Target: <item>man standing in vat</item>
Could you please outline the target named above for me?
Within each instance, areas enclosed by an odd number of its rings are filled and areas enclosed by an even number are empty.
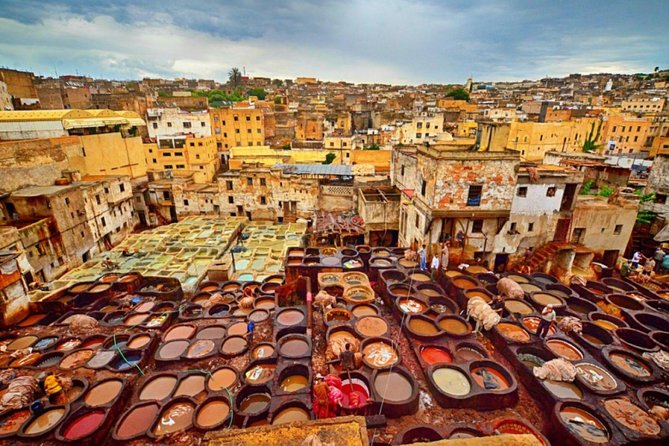
[[[439,272],[439,267],[440,263],[438,254],[435,254],[432,259],[430,267],[431,271],[431,276],[434,281],[437,276],[438,276]]]
[[[252,347],[253,339],[253,334],[255,327],[255,323],[252,319],[248,322],[247,329],[247,334],[246,332],[247,342],[249,347]],[[249,348],[249,352],[252,352],[251,348]]]
[[[545,338],[553,322],[556,318],[556,314],[553,308],[553,304],[549,304],[544,307],[541,313],[541,318],[537,330],[537,334],[541,339]]]

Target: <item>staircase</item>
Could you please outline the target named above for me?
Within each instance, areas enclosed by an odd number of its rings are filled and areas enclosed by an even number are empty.
[[[542,246],[534,251],[528,262],[523,258],[513,263],[509,269],[517,270],[522,266],[529,266],[532,272],[541,271],[543,267],[549,259],[550,261],[558,251],[565,248],[574,247],[571,244],[563,242],[553,242],[550,242]]]

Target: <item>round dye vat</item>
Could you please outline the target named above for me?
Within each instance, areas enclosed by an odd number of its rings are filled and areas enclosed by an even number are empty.
[[[54,408],[47,409],[38,416],[34,418],[25,425],[23,432],[24,435],[33,436],[41,435],[51,430],[61,422],[65,417],[66,413],[66,409],[62,407],[56,407]]]
[[[177,325],[172,327],[164,334],[163,339],[165,341],[182,340],[191,338],[195,331],[195,327],[190,325]]]
[[[0,436],[9,436],[18,432],[18,431],[24,423],[26,421],[30,418],[32,414],[29,409],[24,409],[12,412],[0,418]]]
[[[306,388],[308,384],[308,378],[303,375],[296,374],[294,375],[290,375],[284,378],[280,383],[280,387],[282,391],[287,392],[296,392]]]
[[[88,290],[88,292],[93,293],[100,293],[106,291],[110,289],[111,285],[107,284],[97,284]]]
[[[177,382],[177,378],[169,375],[160,376],[151,380],[144,385],[139,395],[139,400],[162,400],[170,396]]]
[[[207,384],[207,388],[212,391],[219,391],[232,388],[236,384],[237,380],[237,375],[236,371],[230,368],[224,367],[213,372],[209,377]]]
[[[195,359],[204,357],[212,353],[216,348],[214,341],[205,339],[199,339],[191,343],[191,344],[186,351],[185,357],[189,359]]]
[[[42,338],[32,346],[34,350],[39,351],[48,349],[56,343],[58,339],[57,337],[44,337],[46,338]]]
[[[308,412],[302,407],[289,407],[279,411],[273,418],[271,425],[276,425],[309,420],[310,416]]]
[[[198,332],[196,336],[197,339],[207,339],[214,340],[221,339],[225,336],[226,332],[225,328],[221,326],[208,326],[210,327],[201,328]]]
[[[348,302],[353,304],[358,303],[371,303],[374,299],[374,291],[368,286],[359,285],[357,286],[352,286],[345,290],[343,297]]]
[[[268,311],[260,309],[256,309],[249,314],[249,320],[253,321],[256,323],[264,321],[268,319],[269,315]]]
[[[471,369],[471,375],[475,383],[482,388],[491,391],[503,391],[509,388],[510,384],[501,372],[491,367],[487,367],[479,367]]]
[[[94,356],[95,352],[92,350],[79,350],[69,354],[61,361],[59,365],[61,369],[70,370],[78,368],[84,365]]]
[[[111,379],[109,380],[103,381],[88,390],[88,391],[84,397],[84,401],[88,406],[97,407],[108,405],[116,398],[123,388],[123,381],[115,379]]]
[[[353,316],[360,318],[366,316],[374,316],[378,315],[378,310],[372,306],[361,304],[353,307],[352,312]]]
[[[239,355],[245,351],[248,345],[247,341],[244,337],[240,336],[229,336],[224,341],[221,346],[221,351],[224,355],[233,356]]]
[[[247,383],[255,385],[263,384],[271,381],[274,375],[276,368],[276,364],[256,364],[256,365],[248,369],[245,374],[245,379]]]
[[[72,403],[80,397],[84,390],[84,383],[80,381],[74,380],[72,385],[65,393],[65,399],[67,403]]]
[[[411,318],[408,324],[408,327],[410,331],[418,335],[425,336],[436,336],[440,334],[439,330],[435,324],[431,321],[426,319],[418,318]]]
[[[412,293],[410,286],[406,284],[398,283],[400,284],[392,284],[394,285],[388,287],[388,289],[389,293],[395,296],[401,296],[403,297],[410,296]]]
[[[528,304],[522,301],[513,299],[507,299],[504,303],[505,308],[509,313],[520,314],[524,316],[533,313],[534,309]]]
[[[149,315],[149,314],[144,313],[140,313],[138,314],[134,314],[129,316],[125,318],[123,324],[127,326],[136,326],[141,324],[148,319]]]
[[[651,376],[651,369],[641,361],[630,355],[623,353],[610,353],[609,358],[610,362],[628,374],[637,377],[647,377]]]
[[[561,299],[551,294],[545,293],[535,293],[530,297],[534,302],[543,307],[548,305],[559,306],[564,304]]]
[[[386,371],[378,374],[374,381],[374,388],[376,392],[381,399],[393,402],[400,402],[408,400],[412,396],[413,388],[411,382],[401,373],[394,371]]]
[[[112,360],[115,356],[116,352],[112,350],[100,350],[91,358],[90,358],[86,364],[86,367],[93,369],[98,369],[107,366]]]
[[[369,389],[367,383],[361,379],[353,378],[350,380],[346,379],[342,379],[342,384],[341,388],[342,394],[342,398],[341,403],[343,407],[347,408],[353,405],[356,407],[362,407],[367,404],[369,397]]]
[[[256,309],[271,310],[275,309],[275,304],[274,299],[260,298],[255,301],[255,305],[254,305]]]
[[[133,310],[138,313],[144,313],[149,312],[154,308],[155,304],[154,302],[145,302],[141,303],[136,306],[135,306]]]
[[[414,272],[409,275],[409,280],[412,282],[420,282],[418,283],[425,282],[429,282],[431,281],[431,277],[427,274],[420,272]]]
[[[43,355],[40,359],[35,365],[36,367],[43,368],[51,367],[57,365],[61,361],[63,357],[63,353],[57,352],[48,353]]]
[[[388,330],[388,325],[385,320],[379,317],[373,316],[368,316],[360,319],[355,322],[355,327],[359,333],[366,337],[378,337],[382,336],[386,334]]]
[[[544,380],[543,383],[546,388],[556,397],[562,399],[576,399],[581,400],[583,397],[583,392],[575,383],[569,382],[565,382],[549,380]]]
[[[420,352],[420,356],[427,365],[442,363],[451,363],[453,359],[451,354],[446,350],[442,348],[438,347],[424,347]]]
[[[185,351],[189,347],[189,342],[186,340],[173,340],[175,341],[170,341],[161,345],[158,350],[156,356],[158,359],[167,360],[173,360],[179,358]]]
[[[522,319],[522,324],[525,329],[533,334],[536,334],[540,321],[540,317],[526,317]],[[550,336],[555,335],[556,331],[553,324],[549,327],[548,334]]]
[[[34,352],[36,353],[31,353],[20,358],[13,360],[10,364],[11,367],[20,367],[31,366],[37,363],[40,359],[42,354]]]
[[[105,336],[101,335],[94,335],[84,340],[80,346],[82,348],[97,348],[101,346],[104,342],[106,338]]]
[[[469,334],[471,330],[467,323],[455,317],[446,317],[438,321],[438,326],[446,332],[446,333],[461,336]]]
[[[106,413],[102,410],[93,410],[95,411],[86,412],[71,419],[65,427],[63,431],[62,436],[67,440],[73,441],[82,439],[90,436],[103,424]]]
[[[640,434],[647,436],[657,436],[661,431],[661,427],[651,416],[635,404],[631,403],[628,399],[622,398],[608,399],[603,404],[605,409],[614,420],[627,428]]]
[[[230,408],[229,403],[223,400],[212,400],[205,403],[199,408],[195,418],[198,426],[205,429],[210,429],[215,427],[227,419],[230,413]]]
[[[15,339],[7,345],[7,350],[11,350],[11,351],[23,349],[30,347],[38,341],[38,336],[29,335],[27,336],[23,336]]]
[[[270,404],[271,398],[270,394],[264,393],[253,393],[244,398],[241,402],[239,406],[240,411],[246,414],[256,414],[262,412],[268,408]]]
[[[280,343],[279,352],[281,356],[292,358],[296,358],[303,357],[309,353],[310,347],[308,343],[304,339],[298,338],[292,338]]]
[[[439,390],[446,394],[454,396],[464,396],[470,393],[471,389],[471,385],[468,378],[462,371],[451,368],[437,368],[432,373],[432,379]]]
[[[34,314],[29,316],[23,320],[18,324],[16,324],[20,327],[29,327],[33,326],[37,324],[47,317],[47,314]]]
[[[459,362],[465,362],[483,359],[486,357],[477,349],[472,347],[466,346],[459,346],[455,352],[454,359]]]
[[[362,350],[363,356],[363,360],[370,368],[378,369],[390,367],[398,363],[399,359],[398,351],[390,345],[387,342],[372,342],[366,345]]]
[[[329,325],[336,322],[346,322],[351,319],[352,315],[347,309],[341,308],[332,308],[325,311],[324,318],[325,322]]]
[[[519,285],[524,292],[529,293],[527,294],[541,291],[541,287],[531,283],[521,283]]]
[[[530,282],[529,281],[529,279],[523,276],[518,275],[514,274],[510,274],[506,276],[509,280],[510,279],[519,284],[526,283]]]
[[[243,322],[238,322],[231,325],[227,328],[227,331],[228,335],[233,336],[242,336],[246,334],[247,332],[247,324]]]
[[[128,342],[127,347],[130,349],[140,349],[148,345],[152,338],[148,335],[139,335],[134,337]]]
[[[617,381],[604,369],[596,365],[588,363],[583,363],[576,366],[578,375],[582,380],[586,384],[593,389],[599,391],[610,391],[615,390],[618,386]]]
[[[612,331],[617,329],[621,327],[610,321],[602,319],[598,319],[598,320],[593,321],[594,324],[604,329],[611,331]]]
[[[182,378],[174,394],[175,397],[180,396],[189,396],[193,397],[205,391],[205,386],[206,376],[197,374],[196,375],[192,375]]]
[[[275,351],[275,349],[272,345],[268,344],[261,344],[255,347],[254,347],[251,353],[251,358],[255,360],[256,359],[260,359],[269,357],[273,355]]]
[[[188,429],[192,426],[193,420],[193,416],[195,409],[195,405],[190,402],[178,402],[170,405],[165,409],[163,411],[153,427],[152,432],[156,437],[160,437],[177,432]]]
[[[530,335],[519,326],[511,323],[502,322],[497,325],[496,328],[499,334],[509,341],[522,343],[530,341]]]
[[[584,440],[594,443],[608,443],[609,439],[609,433],[604,424],[594,415],[588,411],[574,406],[564,406],[558,414],[570,432]]]
[[[149,403],[136,406],[125,413],[117,427],[115,434],[116,437],[122,440],[132,439],[145,434],[146,432],[151,426],[161,407],[156,403]]]
[[[472,265],[468,267],[467,266],[466,270],[468,273],[473,275],[478,274],[486,273],[488,272],[487,268],[484,267],[479,265]]]
[[[473,282],[473,280],[463,276],[464,277],[457,277],[453,279],[453,285],[457,288],[463,290],[467,290],[475,288],[479,287],[478,286],[474,280]]]
[[[596,346],[600,346],[600,347],[607,344],[603,341],[603,340],[595,336],[590,334],[582,333],[581,336],[590,343]]]
[[[427,308],[426,304],[418,300],[410,298],[402,298],[397,301],[399,307],[401,311],[405,313],[412,314],[423,313]]]
[[[489,304],[492,300],[491,296],[487,293],[481,290],[473,289],[469,290],[465,293],[465,294],[468,300],[477,297],[482,299]]]
[[[569,342],[558,339],[551,339],[546,342],[546,347],[557,356],[565,359],[571,361],[575,361],[583,359],[583,353],[574,345]]]

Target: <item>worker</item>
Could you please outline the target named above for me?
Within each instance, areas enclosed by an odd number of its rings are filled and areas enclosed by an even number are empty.
[[[434,255],[432,259],[431,264],[430,266],[432,279],[434,280],[436,276],[439,272],[439,266],[440,264],[438,255]]]
[[[253,341],[253,337],[255,326],[255,322],[252,320],[250,320],[247,325],[247,331],[246,335],[247,339],[248,346],[252,346]]]
[[[339,357],[342,368],[348,371],[356,369],[355,364],[355,355],[351,348],[351,344],[346,342],[345,346],[345,350],[341,352]]]
[[[662,264],[662,273],[666,273],[669,272],[669,254],[666,254],[663,259]]]
[[[549,304],[544,307],[541,313],[541,318],[537,330],[537,335],[542,339],[546,337],[553,322],[556,318],[556,314],[553,308],[553,304]]]
[[[662,265],[661,267],[665,254],[666,256],[666,252],[663,250],[662,246],[658,246],[658,247],[655,252],[654,257],[655,262],[656,266],[656,272],[657,272],[661,271]]]
[[[64,393],[62,384],[59,378],[55,374],[51,373],[44,380],[44,389],[46,393],[50,400],[54,403],[60,403],[64,398]]]
[[[633,255],[631,260],[632,264],[632,269],[636,270],[639,266],[640,262],[644,257],[641,253],[640,251],[636,251]]]
[[[418,252],[420,268],[421,270],[426,271],[427,269],[427,259],[426,246],[424,243],[419,250]]]
[[[449,259],[449,251],[450,241],[447,241],[442,244],[441,255],[441,266],[442,270],[446,271],[448,269]]]
[[[318,374],[316,383],[314,384],[313,391],[313,407],[314,413],[318,419],[327,418],[332,416],[329,407],[328,396],[330,392],[329,386],[323,379],[322,375]]]

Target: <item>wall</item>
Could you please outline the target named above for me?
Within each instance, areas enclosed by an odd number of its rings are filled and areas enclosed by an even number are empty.
[[[189,112],[177,109],[167,108],[157,108],[147,110],[147,127],[150,138],[190,133],[200,137],[212,136],[212,131],[210,119],[207,111],[199,111]]]
[[[212,133],[216,139],[219,152],[227,152],[231,147],[245,146],[263,146],[265,143],[265,118],[263,110],[254,108],[223,108],[221,109],[209,109],[209,113],[212,130]]]
[[[134,178],[146,175],[147,167],[144,149],[141,137],[134,137],[124,138],[120,132],[80,136],[83,149],[70,154],[73,168],[79,169],[83,175],[126,175]]]

